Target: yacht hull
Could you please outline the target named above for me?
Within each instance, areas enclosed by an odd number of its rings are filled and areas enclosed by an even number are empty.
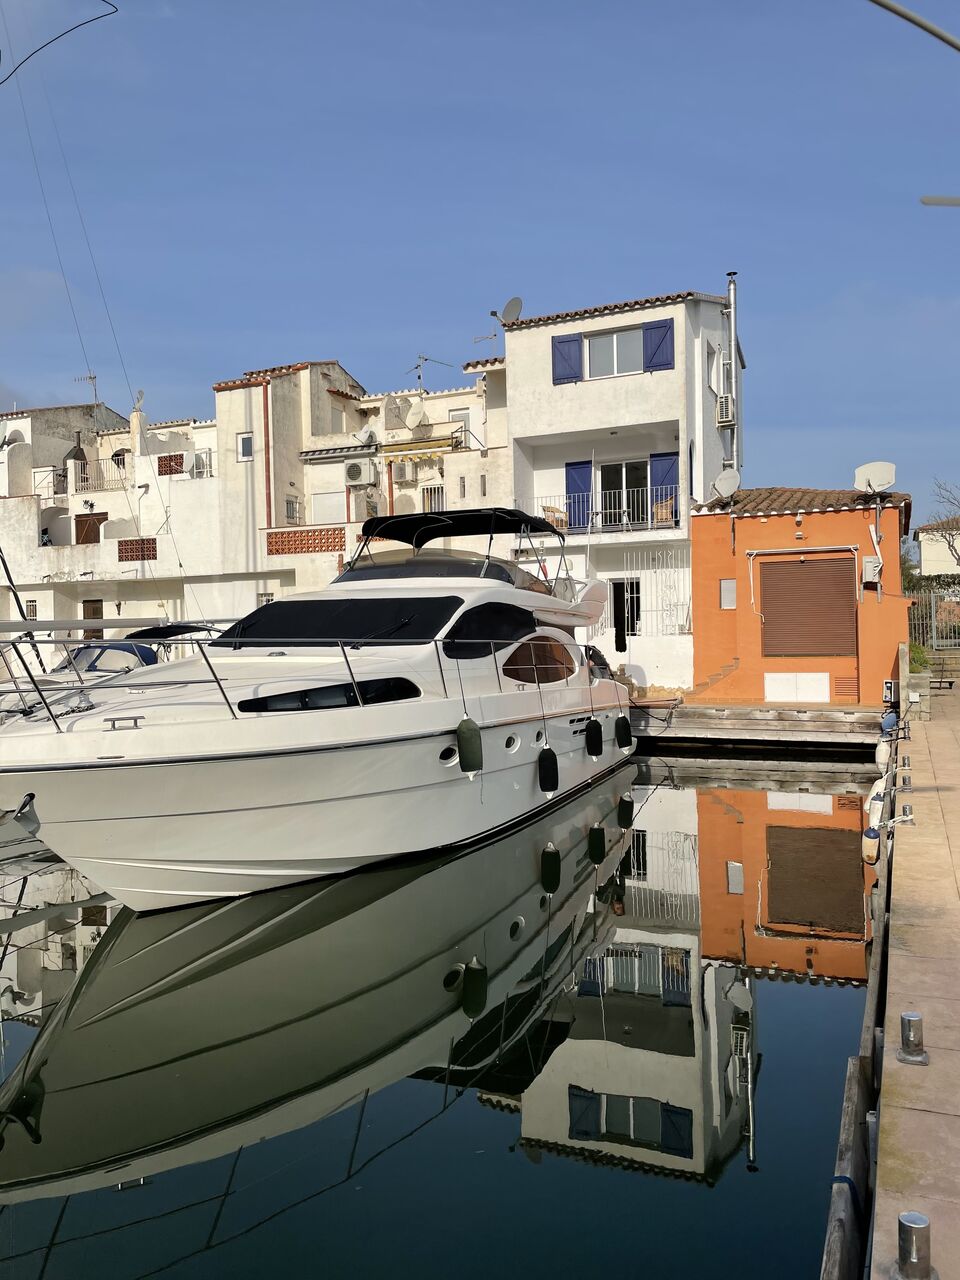
[[[539,789],[538,760],[546,733],[560,765],[557,798],[566,798],[623,763],[624,753],[614,742],[615,711],[603,711],[604,753],[596,760],[587,754],[583,734],[586,715],[571,713],[482,729],[484,770],[470,778],[449,755],[457,740],[451,731],[354,745],[157,761],[98,762],[45,770],[6,772],[0,778],[0,802],[13,803],[32,791],[44,843],[93,882],[136,911],[146,911],[241,895],[342,872],[399,855],[466,847],[499,836],[555,799]]]

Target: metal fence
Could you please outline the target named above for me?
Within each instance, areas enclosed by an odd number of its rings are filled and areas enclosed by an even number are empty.
[[[960,590],[948,592],[917,592],[908,613],[910,641],[935,650],[960,649]]]
[[[517,500],[520,507],[546,519],[559,530],[565,532],[619,533],[655,529],[670,529],[678,527],[680,520],[680,490],[675,484],[622,490],[580,493],[558,493]]]

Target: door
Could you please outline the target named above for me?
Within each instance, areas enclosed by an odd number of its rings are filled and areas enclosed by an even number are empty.
[[[75,545],[95,544],[100,542],[100,527],[108,518],[106,513],[90,513],[92,514],[79,515],[75,516]]]
[[[103,599],[84,599],[82,603],[82,616],[84,620],[103,620]],[[102,629],[85,629],[83,635],[84,640],[102,639],[103,635]]]
[[[650,455],[650,487],[651,523],[656,527],[674,527],[678,521],[679,453],[661,453]]]
[[[592,463],[588,461],[566,463],[565,468],[565,487],[568,528],[584,529],[588,525],[591,507],[592,473]]]
[[[648,523],[648,463],[644,460],[601,464],[600,472],[601,500],[601,521],[604,528],[623,527],[637,528]]]

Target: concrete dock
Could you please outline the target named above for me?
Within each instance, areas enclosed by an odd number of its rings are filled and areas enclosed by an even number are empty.
[[[909,774],[913,792],[899,791],[895,812],[912,803],[916,826],[896,826],[892,872],[882,1079],[879,1110],[879,1137],[871,1276],[877,1279],[888,1276],[897,1256],[897,1220],[900,1212],[913,1209],[930,1217],[933,1262],[941,1280],[960,1280],[960,688],[932,697],[932,721],[911,723],[911,739],[900,744],[899,781]],[[929,1066],[905,1065],[897,1060],[901,1011],[921,1012]]]

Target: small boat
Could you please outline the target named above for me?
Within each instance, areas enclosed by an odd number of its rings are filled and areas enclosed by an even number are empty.
[[[120,911],[82,972],[0,1090],[0,1201],[6,1204],[91,1190],[204,1161],[316,1122],[411,1074],[431,1068],[476,1072],[493,1062],[534,1024],[585,955],[606,945],[615,919],[598,888],[614,875],[630,836],[619,824],[619,801],[636,777],[635,765],[621,761],[618,774],[484,850],[452,858],[408,859],[355,875],[146,916]]]
[[[42,841],[94,883],[134,910],[151,910],[247,893],[343,872],[391,857],[436,849],[454,853],[494,839],[604,777],[634,750],[624,690],[575,638],[576,629],[596,624],[606,603],[606,583],[576,580],[559,568],[551,578],[532,538],[555,537],[563,566],[563,536],[549,522],[512,510],[493,509],[368,518],[356,555],[328,589],[267,603],[211,641],[196,641],[196,655],[102,682],[79,704],[32,711],[0,727],[0,805],[14,810],[32,793]],[[492,554],[494,537],[527,538],[541,562],[541,576]],[[486,550],[438,551],[430,543],[457,538],[486,541]],[[401,544],[401,553],[373,554],[381,540]]]

